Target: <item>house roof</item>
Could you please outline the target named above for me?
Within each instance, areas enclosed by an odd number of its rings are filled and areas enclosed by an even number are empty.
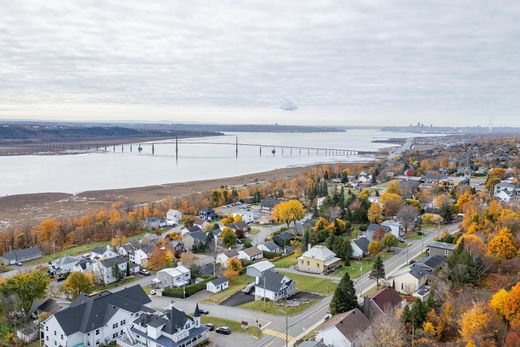
[[[379,307],[381,311],[385,311],[389,308],[394,308],[400,304],[403,300],[397,291],[389,287],[385,287],[374,294],[370,299]]]
[[[283,232],[283,233],[273,236],[273,240],[276,244],[281,245],[283,242],[292,240],[295,238],[293,234],[287,232]]]
[[[284,281],[285,276],[279,274],[273,271],[266,271],[259,277],[257,287],[268,290],[273,292],[277,292],[288,285],[293,281],[289,279]]]
[[[263,243],[263,247],[264,246],[271,251],[274,252],[280,248],[277,244],[272,241],[268,241],[268,242]]]
[[[320,245],[316,245],[309,250],[304,253],[303,253],[302,257],[315,259],[325,261],[336,256],[336,254],[328,249],[327,247]]]
[[[201,230],[199,229],[197,230],[188,234],[184,236],[186,237],[191,236],[193,239],[201,242],[205,242],[206,240],[206,234]]]
[[[390,232],[391,230],[391,229],[388,225],[384,225],[380,224],[370,223],[368,227],[367,228],[367,232],[374,232],[380,228],[381,228],[386,232]]]
[[[238,253],[235,249],[231,249],[227,250],[223,252],[222,253],[226,255],[229,258],[235,257],[239,254]]]
[[[38,247],[30,247],[32,248],[27,248],[14,251],[5,253],[1,257],[7,260],[17,260],[21,258],[24,258],[36,256],[41,256],[42,252],[40,248]]]
[[[367,238],[365,237],[361,237],[353,241],[364,253],[368,253],[368,248],[369,242]]]
[[[67,336],[77,332],[87,333],[104,326],[117,311],[119,308],[134,313],[143,310],[149,310],[143,306],[151,301],[139,284],[114,293],[108,291],[104,291],[94,295],[81,294],[71,303],[70,307],[58,312],[54,316]]]
[[[193,225],[195,226],[186,226],[185,229],[188,230],[189,233],[197,232],[198,231],[202,231],[202,230],[199,226]]]
[[[220,276],[208,282],[211,283],[215,286],[221,285],[222,284],[228,282],[228,279],[226,277]]]
[[[241,250],[241,251],[245,253],[250,257],[257,256],[255,255],[262,254],[262,251],[260,250],[255,246],[249,248]]]
[[[52,264],[57,266],[59,267],[72,263],[77,263],[83,258],[79,257],[65,256],[52,262]]]
[[[371,323],[367,317],[357,308],[343,313],[341,313],[336,315],[332,317],[326,322],[322,326],[319,330],[334,327],[335,327],[351,342],[355,341],[358,338],[369,328]]]
[[[54,299],[50,298],[48,299],[38,299],[34,300],[29,311],[30,315],[31,314],[36,311],[47,312],[50,314],[54,314],[71,304],[67,300],[67,302],[63,301],[59,302]]]
[[[101,247],[97,247],[93,249],[92,249],[91,253],[102,254],[103,254],[107,251],[107,247],[99,246]]]
[[[434,241],[427,246],[441,249],[449,250],[453,251],[455,249],[455,245],[453,244],[448,243],[444,242]]]
[[[415,262],[415,264],[421,266],[426,267],[432,270],[435,270],[440,267],[445,263],[447,258],[444,256],[438,255],[434,255],[436,256],[427,256],[422,258]]]
[[[100,261],[102,265],[106,268],[110,268],[114,266],[115,264],[119,265],[120,264],[127,263],[127,259],[124,257],[119,255],[119,256],[103,260]]]
[[[264,272],[271,269],[275,268],[275,265],[270,262],[266,260],[262,261],[261,261],[248,266],[247,268],[253,268],[260,272]]]

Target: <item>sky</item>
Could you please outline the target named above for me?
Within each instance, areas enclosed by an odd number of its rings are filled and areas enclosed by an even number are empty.
[[[349,1],[260,0],[256,1],[124,1],[0,0],[0,119],[104,120],[233,123],[264,123],[334,125],[405,125],[418,122],[436,125],[474,126],[520,126],[520,2],[514,0],[430,1],[405,0]]]

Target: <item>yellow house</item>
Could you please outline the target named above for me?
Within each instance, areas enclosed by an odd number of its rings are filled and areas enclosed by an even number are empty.
[[[298,259],[297,267],[299,271],[306,272],[322,274],[326,274],[334,271],[341,263],[341,259],[337,257],[334,253],[327,248],[320,245],[318,245],[313,247],[300,256]]]

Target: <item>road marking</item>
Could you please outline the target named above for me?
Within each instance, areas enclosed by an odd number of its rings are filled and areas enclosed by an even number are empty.
[[[287,338],[288,337],[289,342],[294,340],[294,337],[292,337],[289,335],[287,335],[283,332],[273,330],[269,329],[263,329],[262,332],[268,335],[276,337],[285,341]]]

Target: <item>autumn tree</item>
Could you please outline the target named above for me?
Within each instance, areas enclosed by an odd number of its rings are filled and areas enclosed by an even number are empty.
[[[387,187],[386,190],[387,193],[395,194],[400,195],[401,193],[399,186],[399,184],[397,180],[393,180],[389,182]]]
[[[372,268],[369,275],[369,278],[377,280],[376,281],[376,286],[378,289],[379,285],[379,280],[385,278],[385,273],[384,264],[382,258],[378,255],[375,259],[372,265]]]
[[[164,268],[166,264],[166,252],[159,247],[156,247],[151,253],[147,262],[147,267],[150,269],[155,271],[160,270]]]
[[[489,171],[485,184],[486,189],[490,192],[494,191],[494,186],[498,183],[504,178],[506,173],[505,169],[501,168],[495,168],[490,171]]]
[[[0,283],[0,293],[8,296],[14,294],[20,299],[23,308],[26,314],[27,314],[34,300],[38,298],[43,298],[47,290],[49,283],[49,278],[43,272],[38,271],[27,273],[20,273],[6,279]]]
[[[236,244],[237,240],[237,238],[234,231],[230,228],[229,227],[225,227],[221,233],[221,239],[223,243],[226,247],[230,247]]]
[[[398,195],[393,193],[384,192],[381,196],[380,200],[383,205],[383,211],[385,216],[390,217],[395,215],[398,211],[400,207],[402,202],[402,198]]]
[[[368,218],[369,222],[374,223],[381,223],[382,219],[382,214],[383,210],[380,204],[376,202],[372,203],[368,211]]]
[[[305,213],[305,210],[302,204],[297,200],[291,200],[283,202],[278,204],[274,207],[273,214],[273,219],[277,222],[282,222],[287,224],[287,227],[289,227],[290,223],[299,220],[303,218]]]
[[[367,339],[367,346],[382,347],[403,347],[407,346],[407,341],[405,328],[398,318],[394,309],[390,309],[384,314],[377,315],[372,322],[370,332]]]
[[[113,250],[116,250],[121,246],[127,243],[127,237],[121,234],[117,234],[111,241],[111,245]]]
[[[468,342],[473,341],[473,342],[481,340],[486,333],[486,330],[491,319],[491,318],[485,307],[482,303],[474,303],[472,307],[468,310],[464,312],[458,322],[459,326],[459,331],[463,339]]]
[[[234,257],[228,260],[228,270],[230,270],[240,272],[243,268],[242,263],[238,258]]]
[[[382,249],[381,250],[381,245],[379,241],[374,241],[376,240],[372,241],[371,241],[368,246],[368,250],[369,254],[374,255],[376,255],[380,253]]]
[[[502,228],[496,236],[492,238],[488,244],[487,249],[487,253],[488,255],[497,257],[501,259],[510,259],[516,256],[517,252],[510,230],[507,228]]]
[[[67,298],[73,299],[77,297],[81,293],[89,293],[93,283],[93,276],[91,272],[87,274],[80,272],[72,272],[67,278],[65,282],[62,287],[63,292],[69,297]]]
[[[385,248],[389,248],[397,246],[398,242],[397,238],[391,233],[386,233],[383,238],[382,237],[381,243]]]

